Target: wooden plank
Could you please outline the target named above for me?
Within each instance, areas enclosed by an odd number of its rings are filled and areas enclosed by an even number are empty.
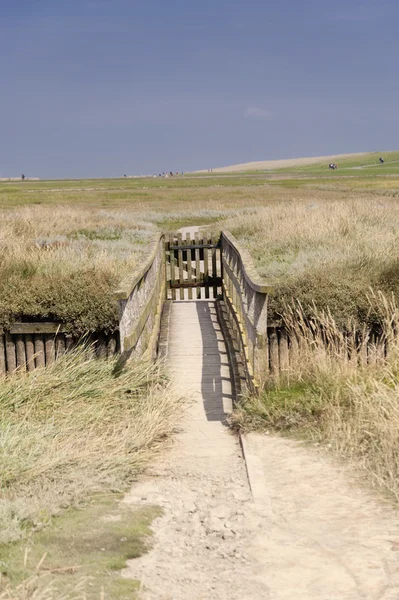
[[[112,359],[115,355],[117,351],[117,334],[115,333],[111,333],[108,338],[107,349],[107,357]]]
[[[54,335],[49,334],[45,334],[44,338],[45,342],[45,347],[46,365],[48,366],[54,363],[55,361],[55,339]]]
[[[9,332],[16,335],[33,334],[46,334],[55,333],[63,330],[64,325],[60,323],[48,322],[38,322],[34,323],[15,323],[10,326]]]
[[[289,368],[288,338],[287,333],[285,328],[281,328],[279,332],[279,354],[280,372],[287,372]]]
[[[218,251],[216,247],[212,249],[212,277],[215,278],[218,276],[217,269],[217,253]],[[217,297],[217,286],[213,285],[213,298],[216,299]],[[215,243],[216,242],[215,238],[215,234],[214,233],[211,239],[211,243]]]
[[[6,356],[7,372],[11,374],[15,373],[17,367],[15,342],[10,334],[6,333],[5,336],[5,352]]]
[[[36,368],[41,368],[45,366],[45,348],[44,343],[43,336],[35,333],[34,337],[35,357],[35,362]]]
[[[27,370],[26,369],[26,356],[24,336],[20,335],[16,335],[16,354],[17,364],[18,370],[23,371]]]
[[[184,283],[183,264],[183,252],[179,248],[178,253],[178,260],[179,278],[179,282],[180,286]],[[179,246],[181,247],[182,245],[182,233],[178,233],[177,237]],[[184,288],[180,287],[180,300],[184,300]]]
[[[196,282],[188,282],[186,279],[181,286],[178,282],[177,284],[171,285],[171,289],[179,289],[180,287],[187,288],[202,288],[206,285],[204,281]],[[222,284],[222,279],[219,277],[215,278],[208,278],[209,287],[215,285],[220,287]]]
[[[73,349],[74,345],[74,340],[72,336],[70,335],[66,335],[65,338],[65,346],[66,352],[70,352]]]
[[[192,267],[191,256],[192,252],[190,244],[191,242],[191,235],[188,231],[186,235],[186,240],[189,246],[187,246],[191,249],[187,250],[187,283],[189,284],[193,282],[192,279]],[[191,300],[193,296],[191,287],[189,287],[188,292],[188,299],[190,299]]]
[[[200,264],[200,259],[199,240],[199,236],[198,232],[195,232],[195,251],[196,273],[196,283],[201,283]],[[201,299],[201,289],[199,285],[197,288],[197,296],[196,294],[197,299]]]
[[[66,339],[64,334],[60,334],[56,336],[55,346],[56,354],[56,359],[60,358],[65,354],[66,350]]]
[[[173,290],[173,286],[175,283],[175,257],[174,250],[170,249],[170,286],[172,289],[171,297],[172,295],[172,300],[176,300],[176,292],[174,288]],[[173,246],[174,236],[172,233],[169,237],[170,247]]]
[[[25,338],[26,363],[27,369],[30,373],[31,372],[35,370],[34,349],[34,344],[33,340],[32,335],[28,334],[24,336],[26,337]]]
[[[204,234],[204,271],[205,293],[205,298],[209,300],[210,294],[209,285],[208,281],[209,277],[209,249],[208,251],[209,243],[209,235],[206,231]]]
[[[4,334],[0,333],[0,375],[5,375],[6,371],[6,366],[5,347],[5,338]]]
[[[272,377],[278,378],[280,369],[279,360],[279,348],[277,330],[276,328],[268,328],[269,346],[269,353],[270,369]]]
[[[200,250],[204,248],[211,249],[220,247],[217,245],[219,244],[213,244],[209,243],[201,244],[202,243],[196,244],[196,242],[195,242],[185,245],[175,245],[170,247],[174,249],[175,250],[179,250],[200,249]],[[187,240],[189,236],[189,234],[188,233],[187,236]]]

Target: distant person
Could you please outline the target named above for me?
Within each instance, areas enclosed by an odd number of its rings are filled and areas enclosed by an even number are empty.
[[[21,176],[22,181],[23,180],[25,180],[25,176],[23,173]]]
[[[381,157],[380,156],[379,160],[382,165],[384,163],[384,159]]]

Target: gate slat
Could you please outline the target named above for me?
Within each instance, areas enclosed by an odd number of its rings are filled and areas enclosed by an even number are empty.
[[[175,252],[174,250],[170,250],[170,278],[171,284],[175,284]],[[172,298],[172,300],[176,300],[176,289],[172,288],[171,292]],[[169,239],[170,243],[170,247],[174,245],[174,235],[170,234]]]
[[[217,249],[213,247],[212,252],[212,277],[215,278],[218,276],[217,269]],[[211,243],[215,245],[218,241],[214,233],[211,237]],[[216,299],[217,297],[217,288],[215,285],[213,288],[213,298]]]
[[[182,250],[178,250],[178,262],[179,278],[179,282],[180,286],[184,281],[183,268],[183,252]],[[179,247],[183,245],[182,238],[182,234],[178,232],[177,238]],[[184,289],[180,287],[180,300],[184,300]]]
[[[187,250],[187,279],[188,283],[192,283],[192,271],[191,254],[192,250]],[[187,245],[191,245],[191,234],[187,232],[186,237],[186,241]],[[192,288],[188,288],[188,299],[192,299]]]
[[[199,248],[195,248],[196,274],[196,282],[199,283],[201,279],[200,274],[200,252]],[[198,246],[199,244],[199,236],[198,232],[195,232],[195,245]],[[201,299],[201,289],[199,286],[197,289],[197,299]]]
[[[208,248],[204,248],[203,253],[204,251],[204,271],[205,293],[205,298],[209,300],[210,294],[209,285],[208,281],[209,277],[209,252]],[[203,241],[205,245],[209,244],[209,233],[205,231],[204,235],[204,239]]]

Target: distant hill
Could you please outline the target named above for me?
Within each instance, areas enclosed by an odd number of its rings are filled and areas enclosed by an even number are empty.
[[[395,159],[398,153],[393,151],[385,152],[367,152],[324,156],[271,160],[250,162],[212,169],[213,173],[221,173],[266,170],[274,170],[288,168],[294,168],[321,164],[340,163],[343,159],[346,163],[349,158],[351,163],[355,161],[359,164],[369,164],[372,162],[378,162],[378,156],[384,156],[389,161],[389,155],[396,155],[391,157]],[[207,172],[207,170],[202,170],[201,172]]]

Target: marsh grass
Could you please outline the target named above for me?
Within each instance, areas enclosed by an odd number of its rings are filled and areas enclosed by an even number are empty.
[[[382,326],[379,339],[370,349],[375,360],[367,364],[361,359],[362,351],[355,337],[348,338],[329,313],[315,311],[310,325],[307,315],[298,307],[287,316],[286,322],[290,335],[296,335],[299,347],[298,362],[281,379],[269,382],[269,386],[260,396],[244,399],[238,407],[233,418],[234,424],[247,430],[274,431],[322,444],[353,466],[374,485],[399,501],[399,341],[398,334],[399,312],[395,300],[378,294]],[[363,339],[363,344],[370,344],[365,329]]]
[[[0,459],[2,466],[0,477],[0,544],[23,538],[30,531],[41,528],[68,506],[75,506],[88,495],[100,491],[125,489],[142,470],[149,459],[175,427],[182,408],[182,400],[173,394],[157,365],[133,363],[116,377],[113,373],[114,361],[86,360],[85,348],[81,348],[67,354],[50,367],[30,374],[21,374],[3,381],[0,390],[0,402],[2,417],[0,427]]]

